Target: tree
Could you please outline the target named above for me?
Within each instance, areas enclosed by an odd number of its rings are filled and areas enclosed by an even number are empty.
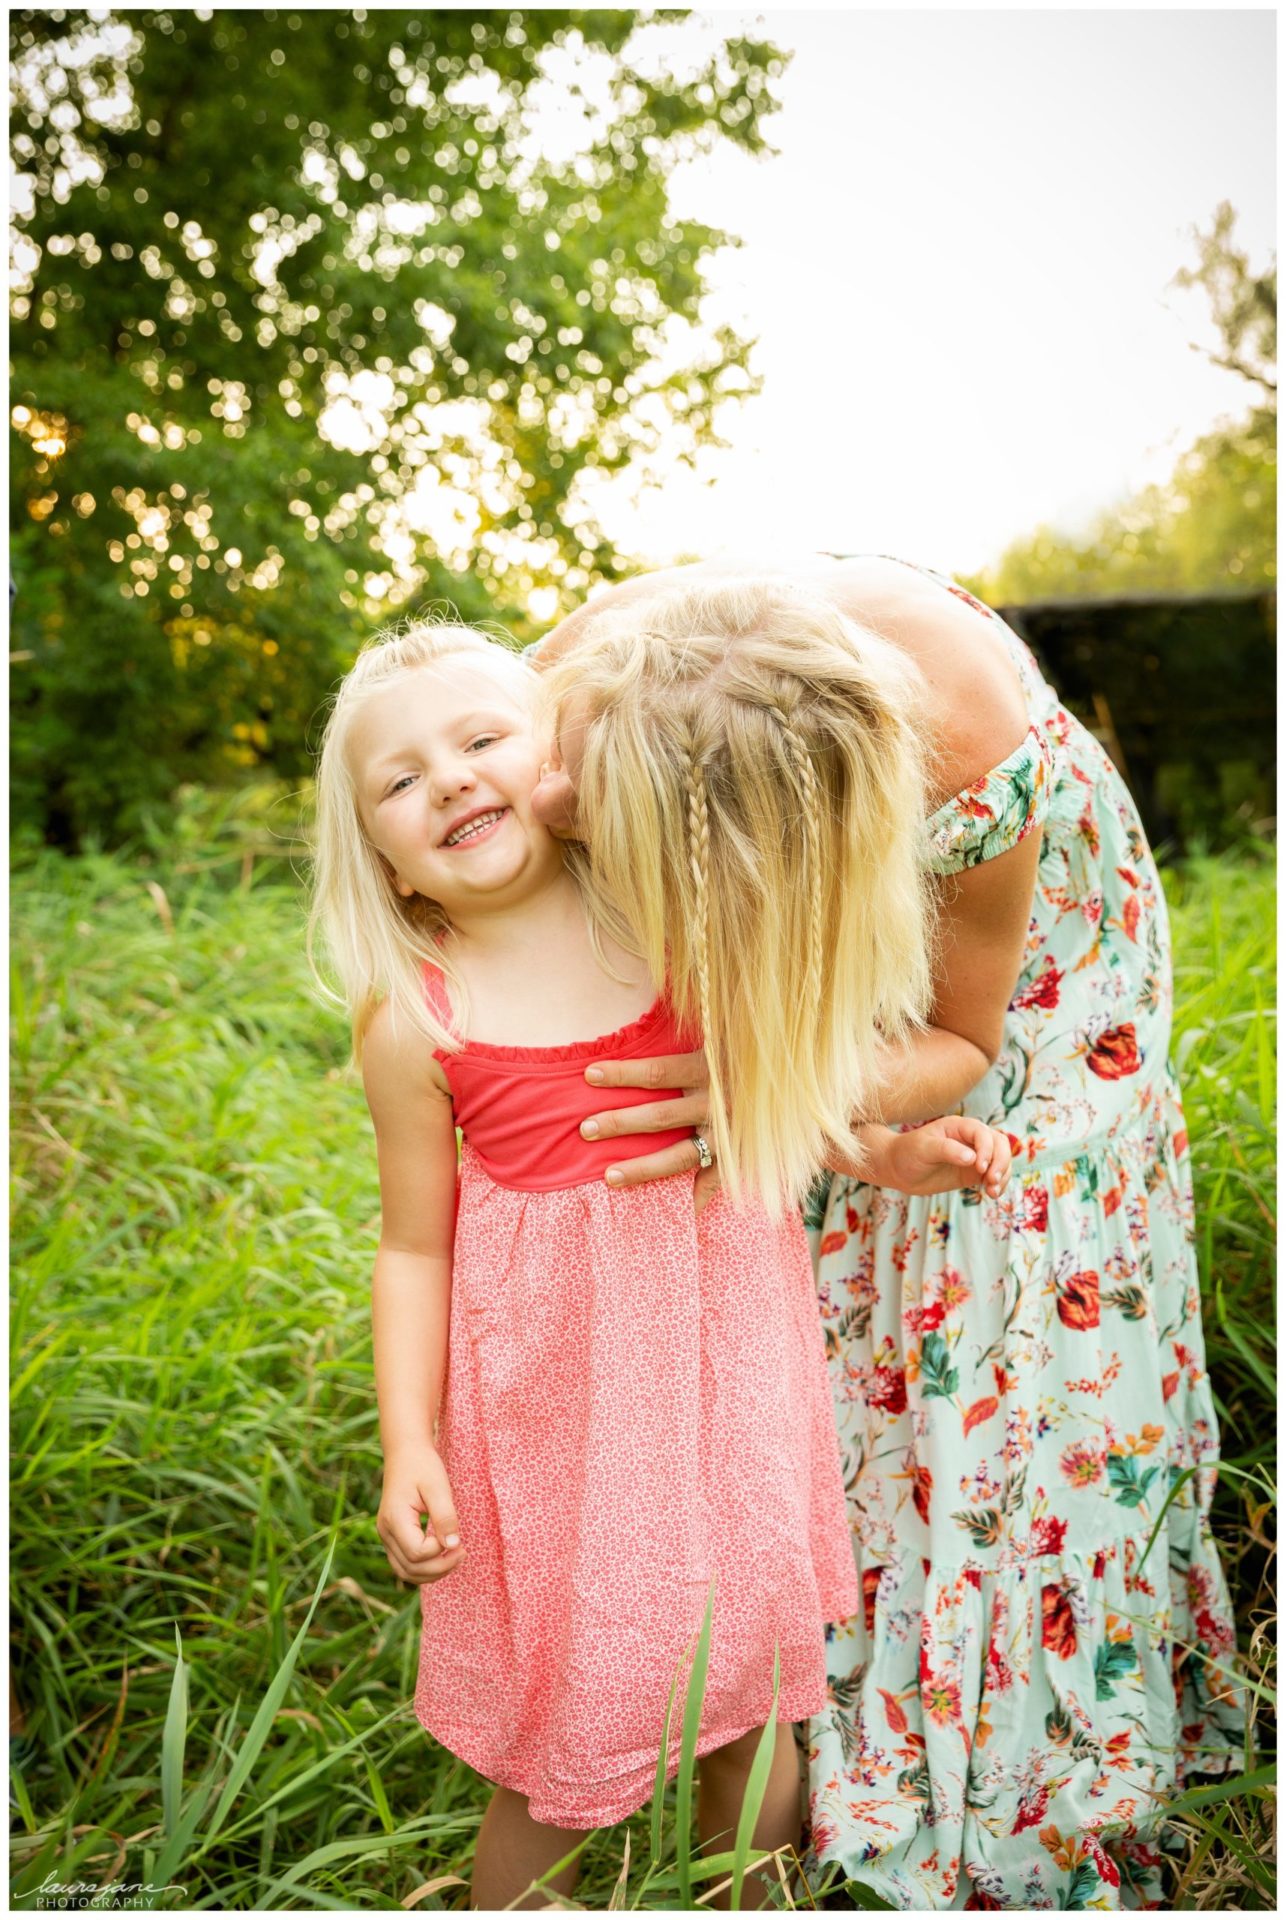
[[[681,457],[712,436],[720,400],[749,389],[747,342],[729,331],[697,337],[704,260],[727,236],[670,213],[667,179],[681,156],[723,140],[759,153],[779,59],[769,44],[730,37],[681,82],[648,71],[636,55],[635,12],[183,11],[22,11],[12,16],[19,283],[13,303],[12,476],[18,667],[15,785],[18,808],[58,839],[124,831],[183,779],[224,778],[235,765],[268,765],[291,778],[306,768],[305,735],[324,694],[382,608],[444,598],[468,617],[521,612],[536,582],[573,595],[614,566],[580,491],[583,475],[620,467],[664,438]],[[560,158],[545,152],[552,121],[538,110],[556,64],[563,73],[557,136],[578,111],[582,137]]]
[[[1276,259],[1261,273],[1252,272],[1247,255],[1233,245],[1234,210],[1226,201],[1217,208],[1209,233],[1194,229],[1198,264],[1178,270],[1174,284],[1205,289],[1221,343],[1216,351],[1200,348],[1215,364],[1240,374],[1258,390],[1248,413],[1240,420],[1223,422],[1185,451],[1170,478],[1099,514],[1087,536],[1077,541],[1043,525],[1012,544],[994,567],[969,583],[984,597],[1005,605],[1046,599],[1131,592],[1194,592],[1234,586],[1272,586],[1276,577]]]
[[[1201,286],[1209,298],[1212,316],[1223,341],[1223,352],[1205,352],[1214,364],[1239,374],[1266,390],[1275,409],[1276,307],[1276,280],[1275,257],[1264,273],[1252,273],[1248,256],[1233,245],[1232,232],[1237,217],[1230,202],[1219,203],[1210,233],[1192,230],[1198,253],[1197,267],[1178,269],[1173,283],[1185,288]]]

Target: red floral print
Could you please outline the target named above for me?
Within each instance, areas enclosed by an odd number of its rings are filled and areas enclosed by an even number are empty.
[[[1037,977],[1018,993],[1010,1004],[1014,1010],[1040,1009],[1053,1010],[1059,1005],[1059,989],[1064,974],[1055,964],[1051,955],[1044,956],[1041,970]]]
[[[904,1368],[879,1365],[872,1370],[865,1387],[867,1405],[894,1415],[904,1412],[908,1404]]]
[[[1058,1317],[1069,1329],[1080,1331],[1096,1328],[1100,1323],[1100,1285],[1098,1272],[1086,1271],[1073,1274],[1059,1289],[1057,1304]]]
[[[1065,1660],[1075,1653],[1077,1646],[1077,1631],[1068,1594],[1062,1586],[1057,1584],[1045,1584],[1042,1589],[1042,1645],[1061,1659]]]
[[[1089,1050],[1086,1059],[1087,1068],[1103,1080],[1115,1080],[1137,1073],[1142,1065],[1134,1023],[1127,1022],[1102,1033]]]
[[[1049,1515],[1034,1520],[1031,1533],[1031,1545],[1033,1553],[1040,1555],[1056,1555],[1062,1553],[1067,1530],[1068,1520]]]

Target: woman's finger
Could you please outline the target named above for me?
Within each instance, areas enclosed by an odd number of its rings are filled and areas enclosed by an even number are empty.
[[[717,1165],[713,1165],[709,1168],[698,1171],[694,1183],[694,1208],[697,1218],[705,1208],[721,1189],[720,1177]]]
[[[634,1060],[603,1060],[589,1063],[585,1069],[585,1078],[590,1085],[609,1087],[636,1087],[659,1091],[672,1090],[687,1093],[708,1086],[708,1072],[703,1051],[689,1054]]]
[[[609,1185],[620,1188],[633,1187],[652,1180],[695,1170],[700,1165],[700,1154],[693,1141],[684,1141],[657,1153],[628,1159],[607,1169],[604,1177]]]
[[[707,1096],[702,1092],[675,1099],[606,1112],[588,1117],[580,1127],[581,1136],[588,1139],[606,1139],[681,1128],[701,1129],[707,1119]]]

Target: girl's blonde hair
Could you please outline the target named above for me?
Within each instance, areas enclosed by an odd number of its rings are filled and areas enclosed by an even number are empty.
[[[536,705],[539,684],[533,667],[512,650],[473,628],[429,620],[377,635],[365,646],[340,686],[323,733],[316,774],[316,814],[307,951],[314,976],[329,999],[345,1004],[351,1021],[354,1060],[360,1062],[364,1037],[379,1002],[387,995],[395,1020],[402,1012],[438,1047],[454,1051],[460,1044],[426,999],[422,968],[428,960],[446,976],[458,1009],[464,1009],[464,988],[448,942],[439,941],[449,923],[441,907],[422,895],[402,898],[387,864],[370,842],[362,822],[346,748],[352,723],[366,698],[402,674],[433,666],[450,657],[471,653],[511,663],[515,679]],[[323,945],[342,989],[336,995],[317,957]]]
[[[853,1125],[872,1115],[881,1043],[896,1044],[924,1021],[931,995],[931,904],[921,852],[926,786],[916,673],[900,653],[827,602],[768,578],[674,588],[592,615],[582,633],[543,675],[556,724],[587,721],[577,803],[589,883],[598,899],[625,912],[656,980],[666,979],[677,1012],[702,1028],[709,1065],[711,1141],[733,1199],[748,1185],[772,1211],[801,1196],[832,1145],[861,1163]]]

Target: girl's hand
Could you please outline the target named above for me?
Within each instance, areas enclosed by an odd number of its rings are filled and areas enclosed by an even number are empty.
[[[605,1060],[587,1065],[584,1078],[592,1085],[609,1088],[626,1086],[648,1088],[660,1094],[670,1090],[675,1096],[647,1104],[595,1114],[582,1123],[581,1132],[587,1138],[608,1139],[635,1136],[682,1127],[700,1131],[707,1120],[708,1071],[703,1051],[685,1055],[633,1060]],[[699,1153],[694,1144],[682,1142],[654,1154],[643,1151],[645,1141],[631,1139],[618,1164],[606,1170],[609,1184],[627,1188],[698,1167]]]
[[[971,1117],[952,1116],[934,1120],[909,1132],[893,1134],[874,1152],[873,1182],[914,1195],[928,1195],[978,1186],[991,1199],[998,1196],[1010,1177],[1011,1150],[1007,1134]]]
[[[376,1522],[391,1568],[398,1577],[416,1586],[439,1579],[455,1570],[466,1557],[448,1478],[441,1457],[431,1445],[424,1443],[386,1457],[382,1496]],[[429,1518],[428,1530],[422,1530],[419,1517],[426,1512]]]

